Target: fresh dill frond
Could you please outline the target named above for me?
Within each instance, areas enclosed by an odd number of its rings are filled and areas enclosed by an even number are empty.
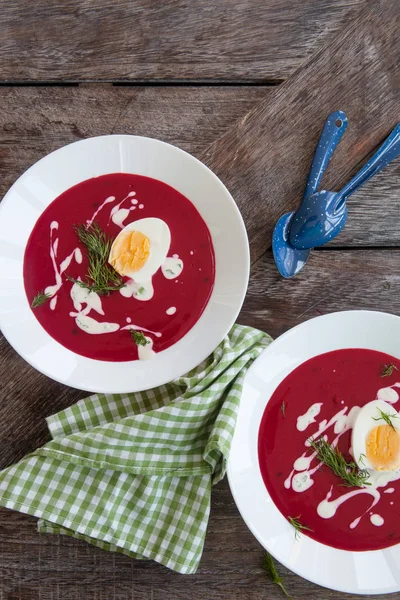
[[[287,591],[284,586],[282,578],[278,574],[274,561],[271,555],[267,551],[263,557],[262,564],[262,568],[267,572],[271,579],[273,583],[277,585],[282,591],[286,597],[292,600],[292,598]]]
[[[309,439],[310,446],[317,452],[317,459],[331,469],[333,473],[345,482],[341,485],[360,487],[371,484],[367,481],[369,478],[369,474],[367,470],[359,469],[355,462],[347,462],[341,452],[336,448],[335,448],[324,439],[322,438],[317,440]]]
[[[143,332],[138,331],[131,329],[130,328],[130,333],[132,338],[134,342],[137,346],[145,346],[149,344],[150,342],[145,336]]]
[[[280,408],[281,408],[281,411],[284,418],[285,416],[286,405],[285,401],[283,401]]]
[[[376,421],[383,420],[394,429],[395,429],[391,419],[395,418],[399,418],[398,415],[394,414],[389,415],[389,414],[385,412],[378,408],[380,415],[379,417],[371,417]]]
[[[290,517],[289,515],[288,519],[289,523],[294,527],[295,531],[295,539],[298,540],[300,536],[300,534],[304,531],[313,531],[312,529],[307,526],[303,525],[299,519],[300,519],[301,515],[296,516],[298,517]]]
[[[38,292],[32,301],[31,306],[31,308],[36,308],[40,306],[49,300],[52,297],[48,294],[43,293],[45,292]]]
[[[396,365],[392,363],[388,364],[386,364],[382,366],[382,369],[380,375],[381,378],[387,377],[391,376],[394,370],[398,371],[398,369]]]
[[[83,281],[67,276],[69,280],[84,288],[102,295],[117,291],[125,286],[119,273],[108,263],[108,259],[112,244],[113,243],[101,229],[96,222],[87,227],[83,224],[73,227],[80,241],[86,246],[89,264],[85,280]]]

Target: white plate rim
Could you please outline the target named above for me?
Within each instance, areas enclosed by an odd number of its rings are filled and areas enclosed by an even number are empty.
[[[77,381],[70,375],[61,377],[32,357],[32,352],[28,355],[17,341],[1,309],[4,297],[4,281],[0,297],[0,326],[6,339],[29,364],[44,374],[61,383],[87,391],[102,393],[126,393],[150,389],[166,383],[171,380],[181,376],[202,362],[222,340],[235,322],[246,294],[250,269],[250,256],[247,235],[242,216],[230,193],[218,177],[203,163],[187,152],[171,144],[150,137],[126,135],[104,135],[80,140],[64,146],[43,157],[23,173],[7,192],[0,205],[0,248],[1,246],[1,222],[3,217],[15,196],[29,178],[34,177],[36,172],[55,158],[63,160],[65,154],[75,153],[84,147],[96,144],[116,144],[121,155],[123,144],[137,144],[145,149],[150,145],[153,149],[160,150],[166,156],[183,161],[185,165],[191,164],[207,184],[215,187],[216,196],[229,207],[230,224],[236,233],[236,242],[241,254],[239,280],[233,290],[230,299],[221,299],[221,293],[216,297],[218,273],[218,261],[214,234],[211,230],[216,258],[216,277],[214,289],[207,306],[200,318],[191,330],[173,346],[158,354],[152,362],[153,371],[159,367],[160,360],[169,360],[171,367],[171,375],[159,377],[153,375],[146,385],[142,382],[138,385],[131,381],[123,386],[117,386],[114,381],[108,388],[103,384],[98,386],[93,378],[88,384]],[[225,302],[228,309],[219,313],[219,325],[208,333],[207,343],[203,343],[203,348],[194,354],[186,351],[188,338],[191,337],[191,348],[193,348],[193,335],[208,326],[210,322],[210,312],[215,309],[217,303]],[[131,366],[143,361],[130,361],[119,363],[94,360],[79,356],[63,347],[46,333],[40,325],[41,330],[53,347],[64,356],[70,355],[96,365],[127,365]],[[124,168],[111,168],[107,170],[101,170],[93,176],[116,172],[133,172]],[[76,183],[85,179],[85,177],[71,183],[57,192],[52,199]],[[184,366],[175,369],[177,355]],[[199,206],[189,195],[189,199],[193,202],[204,218]],[[136,173],[151,176],[139,169]],[[155,177],[171,185],[165,178]],[[149,164],[150,171],[155,165]],[[180,192],[179,185],[174,185]],[[36,318],[32,315],[33,320],[37,323]],[[210,230],[210,225],[205,219]]]
[[[400,591],[400,575],[397,585],[385,587],[362,588],[350,585],[340,579],[341,572],[337,571],[338,578],[333,585],[326,583],[323,578],[318,577],[304,569],[299,569],[291,563],[288,557],[299,542],[294,542],[293,529],[277,508],[270,497],[264,485],[258,463],[258,455],[256,464],[251,464],[254,471],[254,477],[258,479],[264,490],[264,499],[268,497],[282,526],[282,535],[285,535],[291,551],[287,550],[286,556],[269,545],[253,521],[249,505],[242,501],[244,497],[240,490],[240,478],[235,470],[234,457],[236,444],[243,454],[244,444],[253,442],[242,438],[241,434],[240,411],[227,466],[227,475],[230,489],[236,505],[247,526],[258,541],[271,555],[275,559],[288,569],[307,580],[324,588],[350,594],[356,594],[368,596],[394,593]],[[371,310],[347,310],[327,314],[312,318],[301,323],[292,328],[274,340],[260,355],[254,362],[246,374],[244,382],[244,386],[252,376],[259,366],[268,360],[268,356],[274,352],[278,343],[284,343],[305,330],[311,324],[335,321],[342,315],[346,315],[353,319],[382,319],[396,325],[400,332],[400,317],[390,313]],[[380,558],[384,553],[396,551],[398,564],[400,565],[400,543],[383,550],[356,552],[341,550],[327,546],[306,536],[301,536],[301,545],[305,540],[308,548],[313,546],[319,551],[329,549],[333,560],[345,556],[351,560],[355,555],[365,557],[368,562],[373,562]],[[277,378],[268,395],[268,400],[263,403],[262,414],[269,399],[279,383],[298,365],[308,359],[304,358]],[[400,358],[400,350],[395,351],[381,350]],[[259,428],[254,442],[257,446]],[[315,356],[323,352],[317,351],[310,356]]]

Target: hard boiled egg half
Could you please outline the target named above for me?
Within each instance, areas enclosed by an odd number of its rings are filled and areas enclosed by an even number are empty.
[[[400,414],[389,404],[380,400],[376,400],[365,405],[360,411],[357,417],[353,428],[352,437],[352,450],[355,461],[361,469],[369,469],[380,472],[386,472],[397,471],[400,467]]]
[[[167,256],[171,241],[171,235],[168,225],[162,220],[158,218],[145,218],[133,222],[124,227],[115,239],[112,245],[108,261],[111,265],[120,275],[130,277],[136,282],[149,281],[154,274],[161,266],[164,262]]]

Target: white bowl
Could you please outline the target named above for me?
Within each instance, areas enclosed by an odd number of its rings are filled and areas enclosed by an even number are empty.
[[[68,145],[46,156],[30,168],[15,182],[1,203],[0,216],[0,269],[1,273],[0,304],[0,326],[6,338],[18,353],[34,367],[46,375],[64,384],[85,390],[107,393],[125,393],[156,387],[182,375],[197,365],[211,353],[229,331],[239,313],[247,288],[249,273],[249,252],[247,236],[243,221],[235,202],[221,181],[206,166],[189,154],[173,146],[154,139],[135,136],[114,135],[91,138]],[[195,205],[209,228],[214,245],[216,265],[215,285],[207,307],[196,324],[179,342],[159,353],[150,361],[112,362],[94,360],[75,354],[58,343],[42,328],[29,307],[24,289],[22,269],[25,246],[38,217],[55,198],[71,186],[89,178],[115,172],[134,173],[158,179],[177,189]]]
[[[319,354],[343,348],[366,348],[388,353],[396,358],[400,358],[400,317],[384,313],[369,311],[345,311],[326,315],[307,321],[285,333],[270,345],[253,364],[246,375],[235,434],[228,465],[228,476],[231,490],[242,517],[259,542],[280,562],[297,574],[319,585],[344,592],[367,595],[388,593],[400,591],[400,544],[379,551],[354,552],[339,550],[317,542],[304,534],[295,542],[292,527],[274,504],[264,484],[259,467],[257,446],[259,425],[266,406],[275,389],[287,375],[303,362]]]

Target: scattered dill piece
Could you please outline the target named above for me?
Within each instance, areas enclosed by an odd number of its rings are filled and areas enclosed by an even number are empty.
[[[366,456],[365,454],[360,454],[359,458],[359,462],[362,464],[365,464],[365,460]]]
[[[174,271],[170,269],[166,269],[166,272],[172,275],[175,275]]]
[[[347,462],[341,452],[336,448],[335,448],[324,439],[321,438],[317,440],[309,439],[310,446],[317,452],[317,459],[331,469],[331,471],[345,482],[345,483],[341,485],[360,487],[366,485],[370,485],[368,471],[359,469],[355,462]]]
[[[278,574],[274,561],[271,555],[267,551],[263,557],[262,564],[262,568],[267,572],[271,579],[273,583],[277,585],[282,591],[286,597],[292,600],[292,598],[287,591],[284,586],[282,578]]]
[[[145,336],[143,332],[138,331],[131,329],[130,328],[130,332],[132,339],[137,346],[145,346],[149,344],[150,342]]]
[[[86,247],[89,264],[85,280],[81,281],[68,276],[69,280],[90,291],[98,293],[100,295],[108,294],[118,290],[125,286],[119,273],[108,263],[108,259],[112,244],[113,243],[101,229],[96,222],[87,227],[83,224],[73,227],[80,241]]]
[[[45,292],[38,292],[37,294],[32,301],[31,306],[31,308],[36,308],[40,306],[49,300],[52,297],[48,294],[43,293]]]
[[[145,289],[144,287],[140,287],[138,290],[139,295],[140,294],[143,294],[145,290]]]
[[[398,369],[396,365],[392,363],[388,364],[386,364],[382,366],[382,369],[380,375],[381,378],[387,377],[391,376],[394,370],[398,371]]]
[[[294,527],[295,531],[295,539],[298,540],[300,536],[300,534],[304,531],[313,531],[312,529],[307,526],[303,525],[299,519],[300,519],[301,515],[296,516],[298,517],[288,517],[288,520],[290,524]]]
[[[283,417],[284,419],[285,417],[286,404],[284,400],[281,405],[281,410]]]
[[[399,418],[398,415],[394,414],[389,415],[389,414],[385,412],[378,408],[380,415],[379,417],[371,417],[376,421],[383,420],[394,429],[395,429],[394,424],[393,426],[392,419],[395,418]]]

